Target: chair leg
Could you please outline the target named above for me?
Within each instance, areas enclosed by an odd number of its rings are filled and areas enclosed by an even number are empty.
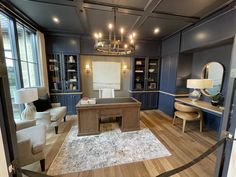
[[[172,124],[174,125],[175,119],[176,119],[176,115],[175,114],[173,120]]]
[[[200,132],[202,132],[203,124],[203,120],[201,118],[200,123]]]
[[[40,160],[41,171],[45,171],[45,159],[41,159],[43,160]]]
[[[55,134],[58,134],[58,126],[55,126]]]
[[[66,115],[64,118],[64,122],[66,122]]]
[[[183,120],[183,125],[182,130],[183,134],[185,132],[186,120]]]

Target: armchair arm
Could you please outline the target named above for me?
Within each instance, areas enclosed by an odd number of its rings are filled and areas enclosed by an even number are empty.
[[[51,103],[51,106],[54,107],[61,107],[61,103]]]
[[[31,162],[32,160],[32,143],[30,139],[23,139],[25,140],[21,140],[17,142],[17,148],[18,154],[17,159],[20,165],[23,166]]]
[[[16,129],[17,131],[23,129],[31,127],[36,125],[36,121],[34,120],[26,120],[22,121],[16,122]]]
[[[35,114],[35,118],[38,123],[39,121],[39,125],[40,124],[46,125],[47,128],[51,123],[51,116],[49,112],[36,112]]]

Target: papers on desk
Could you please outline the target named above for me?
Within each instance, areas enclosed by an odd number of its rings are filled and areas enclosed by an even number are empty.
[[[96,98],[89,98],[85,97],[81,99],[80,104],[83,104],[81,105],[86,104],[96,104]]]

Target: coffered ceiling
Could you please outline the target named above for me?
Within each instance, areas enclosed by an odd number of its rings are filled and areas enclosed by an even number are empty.
[[[152,39],[157,40],[176,31],[181,29],[186,26],[196,22],[200,19],[219,8],[228,3],[230,0],[10,0],[14,5],[46,30],[46,31],[85,35],[91,35],[95,32],[101,32],[106,36],[108,23],[113,23],[113,18],[112,7],[118,7],[117,22],[117,27],[123,27],[126,32],[136,31],[140,39]],[[159,28],[161,31],[157,34],[153,33],[154,28]],[[59,19],[59,23],[56,23],[52,20],[54,16]]]

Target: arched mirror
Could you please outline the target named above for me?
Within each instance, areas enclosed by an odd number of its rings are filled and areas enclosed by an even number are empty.
[[[224,72],[224,67],[221,63],[215,62],[210,62],[205,65],[202,70],[201,77],[203,79],[211,79],[213,82],[213,86],[212,88],[202,89],[201,92],[205,95],[210,97],[216,95],[221,92],[223,84]]]

